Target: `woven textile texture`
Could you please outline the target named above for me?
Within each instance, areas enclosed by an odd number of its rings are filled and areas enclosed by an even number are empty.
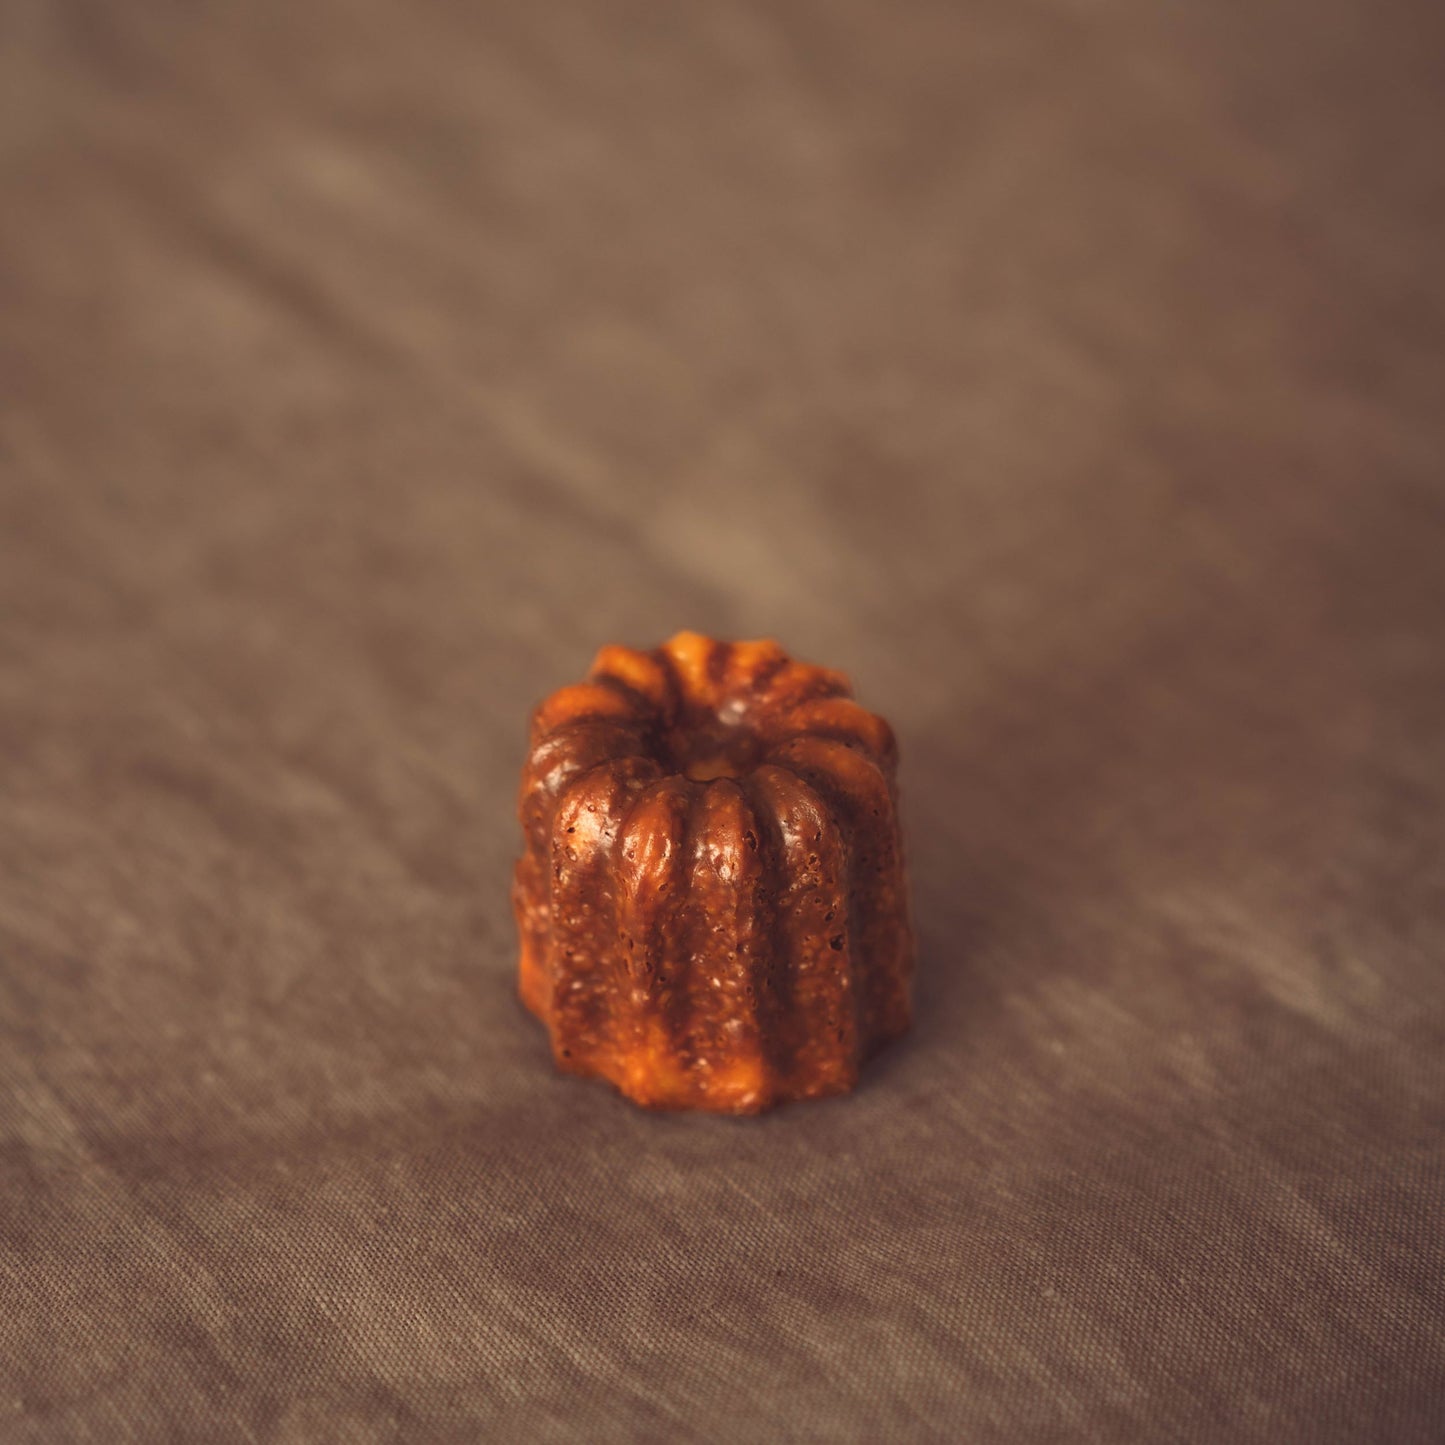
[[[0,7],[0,1442],[556,1442],[869,1442],[1433,1442],[1445,1435],[1445,11],[1430,0],[1118,0],[447,3],[7,0]],[[552,1069],[542,1031],[518,1004],[508,888],[527,709],[611,640],[649,647],[684,626],[726,637],[775,636],[799,656],[844,669],[897,730],[919,953],[917,1025],[848,1098],[744,1120],[650,1114]]]

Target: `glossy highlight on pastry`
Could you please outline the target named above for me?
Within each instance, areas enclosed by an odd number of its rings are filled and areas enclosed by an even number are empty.
[[[547,1027],[560,1068],[609,1080],[627,1097],[645,1106],[753,1114],[779,1102],[843,1093],[855,1085],[862,1062],[909,1027],[913,946],[897,817],[896,744],[888,724],[856,703],[844,674],[791,659],[774,641],[722,642],[684,631],[653,651],[604,646],[583,683],[561,688],[535,710],[519,799],[525,849],[516,869],[512,896],[521,938],[520,997]]]

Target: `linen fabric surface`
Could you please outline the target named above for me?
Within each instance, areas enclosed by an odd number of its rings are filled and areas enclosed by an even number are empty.
[[[1422,1],[795,3],[128,3],[10,0],[0,8],[0,1441],[1049,1442],[1424,1442],[1445,1438],[1445,211],[1445,10]],[[848,1098],[744,1120],[648,1113],[552,1069],[542,1031],[518,1004],[508,888],[527,709],[611,640],[650,647],[680,628],[777,639],[801,657],[844,669],[897,730],[919,954],[916,1025]]]

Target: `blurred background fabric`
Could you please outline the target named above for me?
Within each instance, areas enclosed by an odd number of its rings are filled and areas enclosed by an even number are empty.
[[[1437,3],[995,0],[891,6],[840,0],[700,4],[11,0],[0,6],[0,1441],[1428,1442],[1445,1438],[1445,13]],[[508,886],[527,709],[611,640],[651,646],[681,627],[778,639],[801,656],[845,669],[898,730],[920,953],[917,1026],[850,1098],[743,1121],[649,1114],[552,1069],[541,1030],[516,1003]]]

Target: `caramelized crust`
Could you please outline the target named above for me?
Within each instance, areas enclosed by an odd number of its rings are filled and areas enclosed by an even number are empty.
[[[560,689],[535,709],[519,802],[526,848],[516,867],[513,896],[521,940],[520,994],[545,1024],[560,1068],[608,1080],[642,1105],[752,1114],[781,1101],[843,1093],[855,1084],[862,1061],[909,1026],[912,944],[897,818],[896,745],[888,723],[856,704],[844,674],[791,660],[774,641],[725,643],[684,631],[653,652],[604,646],[585,682]]]

